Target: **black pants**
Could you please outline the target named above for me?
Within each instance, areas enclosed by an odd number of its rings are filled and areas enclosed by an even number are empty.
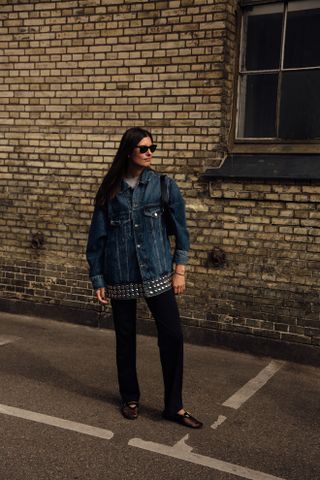
[[[145,299],[156,323],[158,334],[158,342],[164,382],[164,400],[165,412],[172,415],[183,407],[182,398],[183,352],[183,338],[178,308],[173,290],[172,289],[159,295]],[[118,374],[119,388],[121,396],[124,401],[139,401],[140,393],[136,369],[136,299],[128,300],[118,300],[112,299],[111,302],[116,335],[116,355]]]

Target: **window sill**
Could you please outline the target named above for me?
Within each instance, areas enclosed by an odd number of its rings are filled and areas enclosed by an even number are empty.
[[[320,154],[292,154],[288,155],[280,154],[232,154],[227,157],[219,168],[209,168],[201,177],[201,181],[210,181],[217,178],[234,179],[266,179],[273,180],[320,180]]]
[[[250,142],[245,140],[241,141],[239,140],[233,144],[230,153],[233,154],[250,154],[254,153],[263,154],[301,154],[305,155],[312,154],[319,154],[320,150],[320,145],[319,141],[311,141],[307,143],[287,143],[281,142],[277,143],[273,141],[267,142],[263,142],[260,140],[250,140]]]

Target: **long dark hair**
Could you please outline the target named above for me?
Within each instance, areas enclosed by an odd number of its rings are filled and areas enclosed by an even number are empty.
[[[129,162],[129,158],[133,151],[133,150],[144,137],[149,137],[153,143],[153,139],[151,133],[145,129],[138,127],[134,127],[127,130],[123,135],[117,152],[109,170],[105,176],[99,188],[95,198],[95,205],[105,208],[107,207],[107,203],[119,192],[122,178],[124,177],[127,171]]]

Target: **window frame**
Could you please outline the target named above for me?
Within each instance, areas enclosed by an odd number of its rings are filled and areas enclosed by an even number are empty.
[[[237,12],[237,34],[236,38],[240,40],[237,47],[236,54],[237,62],[236,60],[233,90],[233,102],[232,111],[233,111],[229,142],[230,148],[230,153],[312,153],[319,153],[320,139],[300,140],[273,138],[236,138],[239,116],[239,109],[241,68],[241,64],[244,52],[243,49],[244,41],[243,37],[244,31],[244,27],[245,9],[250,6],[269,5],[277,3],[283,4],[286,0],[239,0]]]

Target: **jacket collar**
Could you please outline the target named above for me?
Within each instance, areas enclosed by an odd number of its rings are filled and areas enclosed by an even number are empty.
[[[153,174],[153,170],[152,170],[149,168],[145,168],[140,176],[139,183],[145,184],[146,183],[150,181],[151,177]]]
[[[139,179],[138,184],[145,184],[149,182],[154,172],[149,168],[145,168],[141,174]],[[131,187],[122,179],[121,183],[121,187],[120,192],[122,193],[129,189]]]

